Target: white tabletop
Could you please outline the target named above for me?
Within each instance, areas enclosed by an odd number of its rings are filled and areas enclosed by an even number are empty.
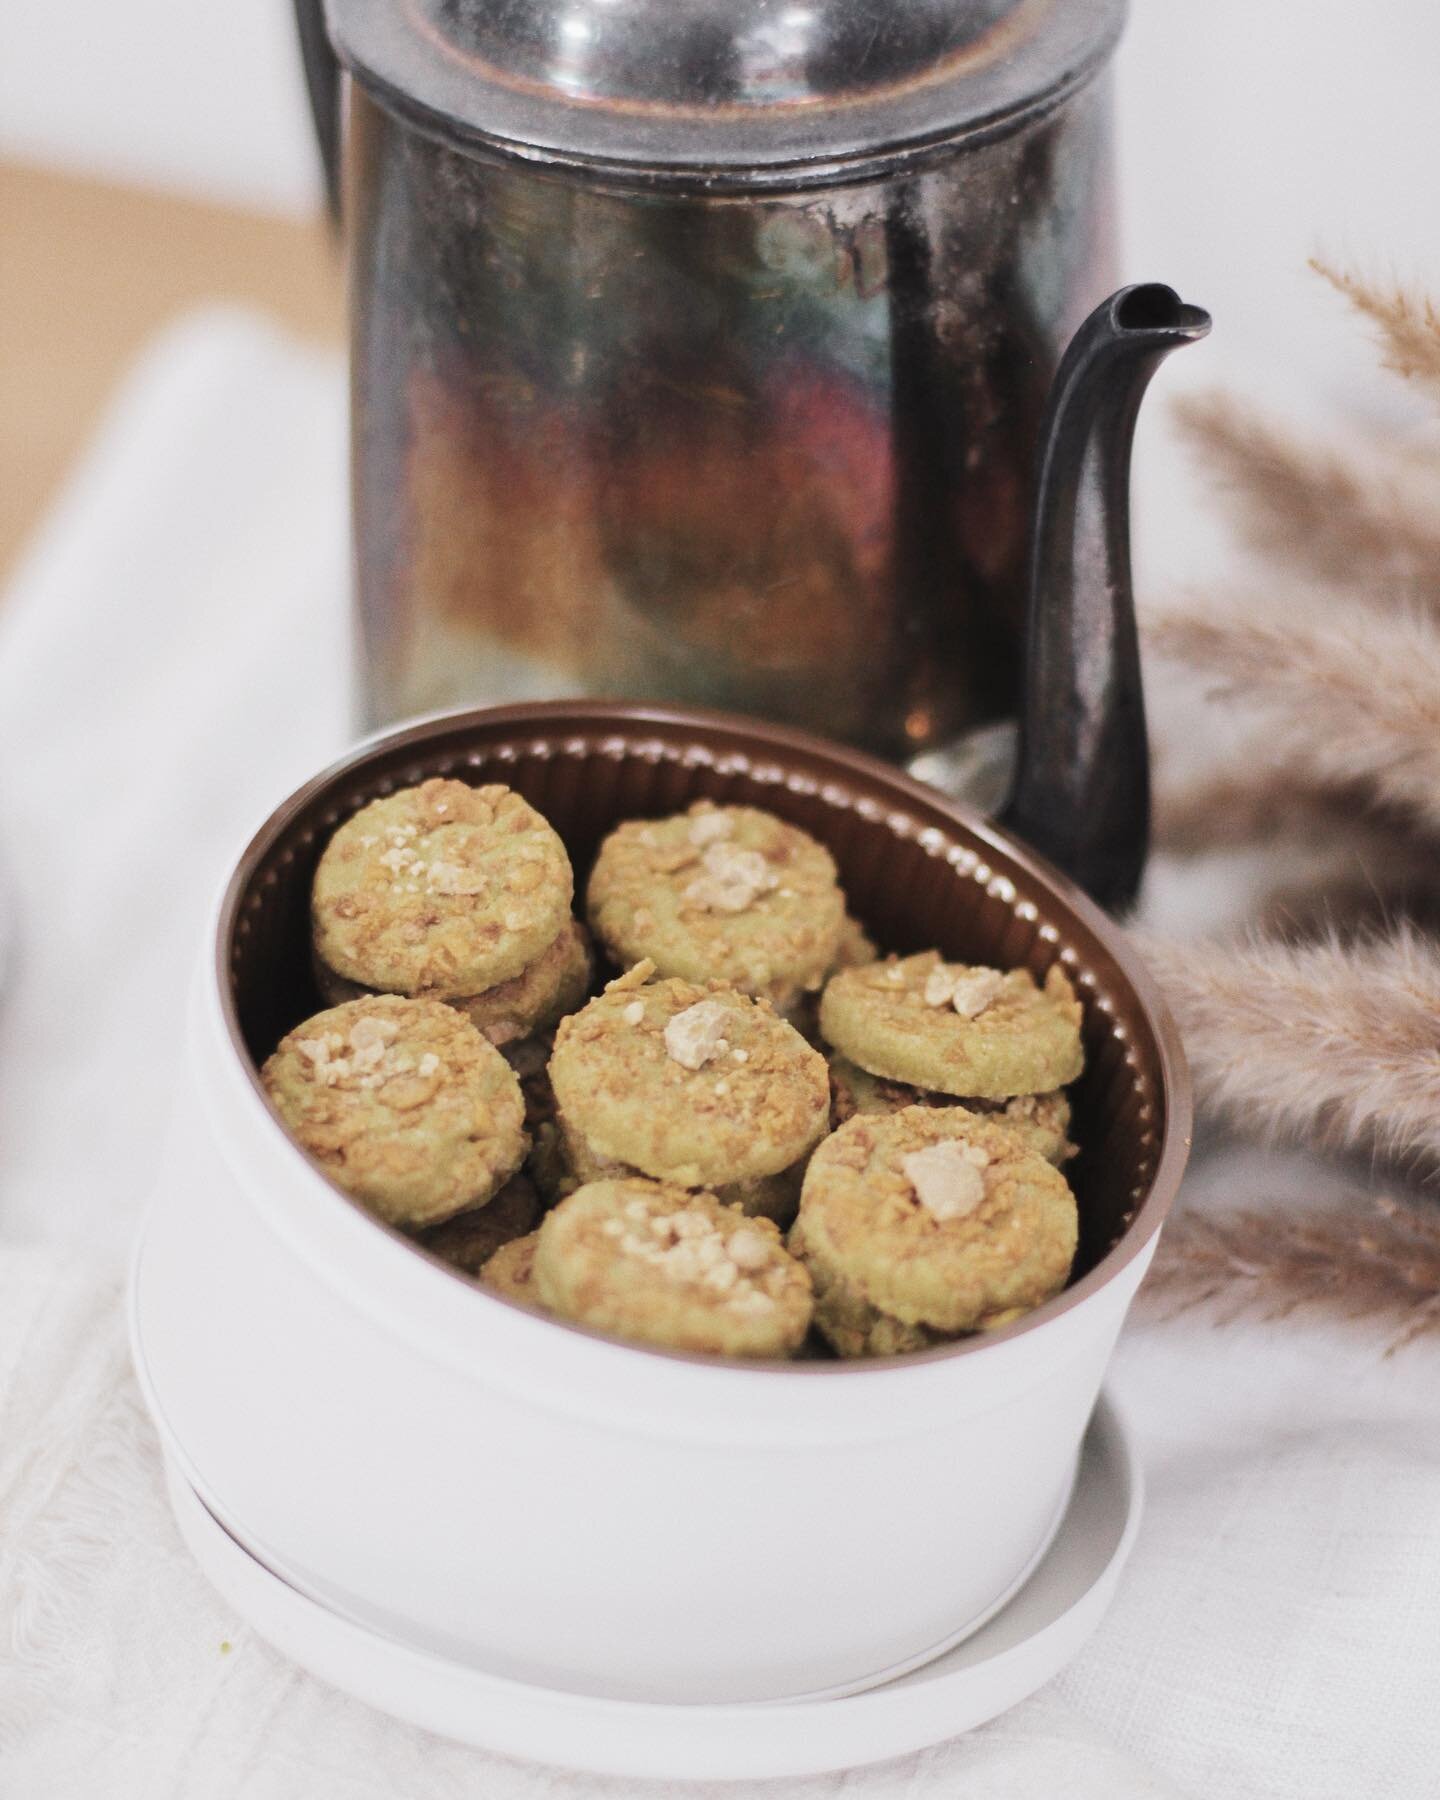
[[[129,1375],[117,1298],[120,1265],[152,1168],[178,1049],[180,1003],[205,901],[239,832],[346,737],[341,371],[238,316],[212,316],[174,332],[137,372],[0,609],[0,849],[14,903],[15,945],[0,1016],[0,1788],[7,1795],[345,1800],[657,1797],[660,1790],[557,1774],[463,1750],[369,1711],[286,1665],[225,1610],[186,1560],[164,1505],[155,1449]],[[1117,1604],[1088,1651],[1052,1686],[993,1725],[906,1762],[783,1787],[791,1796],[975,1800],[1241,1795],[1430,1800],[1440,1751],[1440,1494],[1439,1353],[1419,1344],[1386,1361],[1376,1338],[1337,1326],[1139,1320],[1121,1342],[1113,1386],[1137,1431],[1150,1482],[1149,1514]],[[1303,1203],[1352,1179],[1308,1160],[1233,1152],[1205,1157],[1188,1201]]]

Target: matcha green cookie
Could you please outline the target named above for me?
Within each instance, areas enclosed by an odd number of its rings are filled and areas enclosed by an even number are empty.
[[[807,989],[818,989],[835,960],[845,925],[844,900],[830,853],[804,832],[757,808],[700,803],[684,814],[661,820],[623,822],[602,844],[587,890],[587,913],[596,936],[622,968],[648,957],[661,975],[696,981],[719,980],[784,1007]]]
[[[876,960],[878,951],[861,924],[847,913],[842,923],[841,937],[830,968],[826,972],[826,979],[843,969],[862,966]],[[777,1011],[810,1041],[820,1047],[819,1019],[819,989],[808,989],[776,1003]]]
[[[548,1215],[540,1229],[534,1265],[534,1289],[543,1303],[562,1317],[630,1340],[682,1350],[741,1357],[786,1357],[800,1348],[809,1326],[812,1306],[810,1278],[784,1248],[770,1221],[747,1218],[708,1195],[641,1179],[598,1181],[581,1187]]]
[[[863,967],[877,960],[878,950],[860,922],[847,913],[843,921],[840,939],[827,976],[848,968]]]
[[[369,989],[446,998],[476,996],[519,976],[555,945],[569,922],[573,880],[566,849],[549,824],[517,794],[499,784],[473,788],[460,781],[435,779],[371,803],[336,830],[319,861],[311,891],[314,947],[321,963],[336,974]]]
[[[462,1015],[440,1001],[376,994],[317,1014],[288,1034],[262,1068],[262,1082],[275,1110],[294,1139],[331,1178],[389,1223],[418,1229],[488,1201],[518,1168],[527,1148],[519,1083],[505,1060]]]
[[[561,1017],[583,1004],[590,982],[593,967],[586,929],[573,919],[564,926],[556,940],[516,976],[476,995],[449,997],[449,1003],[466,1015],[496,1047],[508,1048],[512,1044],[552,1028]],[[373,991],[336,974],[316,956],[314,962],[315,979],[322,998],[331,1006]]]
[[[504,1245],[534,1230],[541,1212],[540,1199],[533,1185],[522,1175],[514,1175],[488,1204],[461,1212],[445,1222],[419,1233],[420,1246],[463,1272],[474,1274]]]
[[[923,1350],[950,1339],[918,1325],[906,1325],[868,1304],[860,1290],[823,1261],[807,1256],[802,1222],[797,1220],[787,1237],[787,1249],[810,1271],[814,1292],[814,1328],[840,1357],[849,1358],[897,1355]]]
[[[840,972],[828,982],[821,1001],[820,1028],[826,1041],[870,1074],[955,1096],[997,1099],[1050,1092],[1074,1080],[1082,1072],[1081,1007],[1061,967],[1052,966],[1041,989],[1026,969],[1009,972],[944,963],[935,951],[899,959],[893,958]]]
[[[718,983],[703,986],[676,979],[644,982],[644,963],[559,1025],[549,1070],[565,1132],[603,1163],[617,1163],[690,1188],[724,1185],[780,1174],[804,1158],[828,1126],[829,1084],[825,1060],[767,1006]]]
[[[804,1171],[804,1159],[777,1174],[753,1177],[732,1183],[714,1184],[712,1191],[723,1204],[737,1206],[746,1215],[767,1218],[783,1226],[795,1217]],[[549,1161],[550,1147],[540,1153],[543,1178],[553,1184],[559,1196],[591,1181],[640,1176],[642,1171],[631,1165],[597,1156],[579,1132],[561,1116],[559,1123],[561,1172],[557,1178]]]
[[[1020,1316],[1061,1290],[1069,1276],[1079,1234],[1075,1199],[1059,1171],[1023,1146],[1012,1129],[959,1108],[912,1107],[891,1115],[858,1115],[824,1142],[811,1159],[802,1193],[798,1243],[820,1291],[841,1287],[833,1306],[861,1330],[864,1321],[852,1318],[857,1300],[905,1326],[948,1336],[982,1328],[1002,1314]]]
[[[534,1283],[534,1262],[540,1234],[536,1231],[507,1243],[494,1252],[480,1269],[479,1278],[482,1284],[506,1298],[534,1307],[541,1305]]]
[[[1077,1152],[1067,1135],[1071,1114],[1069,1101],[1063,1090],[1045,1094],[1018,1096],[1004,1102],[965,1096],[958,1102],[967,1109],[1013,1127],[1027,1146],[1059,1168]],[[832,1124],[837,1127],[860,1113],[895,1113],[910,1105],[953,1106],[956,1097],[924,1090],[870,1074],[836,1051],[829,1058],[832,1093]]]

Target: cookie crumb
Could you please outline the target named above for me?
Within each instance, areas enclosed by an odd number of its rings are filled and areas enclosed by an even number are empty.
[[[604,991],[608,993],[624,991],[641,986],[648,982],[655,973],[656,965],[650,958],[643,958],[624,973],[607,984]]]

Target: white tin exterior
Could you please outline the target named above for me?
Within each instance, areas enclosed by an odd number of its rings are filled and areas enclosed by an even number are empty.
[[[887,1364],[750,1367],[642,1351],[546,1320],[490,1295],[410,1250],[337,1193],[289,1142],[228,1039],[209,933],[190,1001],[185,1086],[132,1276],[132,1329],[137,1367],[170,1458],[219,1520],[265,1565],[332,1609],[517,1681],[621,1699],[736,1702],[855,1687],[937,1651],[980,1623],[1034,1563],[1056,1525],[1114,1341],[1154,1243],[1043,1322],[969,1346]]]

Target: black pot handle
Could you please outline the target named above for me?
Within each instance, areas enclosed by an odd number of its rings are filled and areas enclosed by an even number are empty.
[[[332,47],[326,25],[323,0],[294,0],[294,11],[311,112],[322,162],[328,212],[333,223],[339,224],[341,208],[340,187],[340,65]]]

